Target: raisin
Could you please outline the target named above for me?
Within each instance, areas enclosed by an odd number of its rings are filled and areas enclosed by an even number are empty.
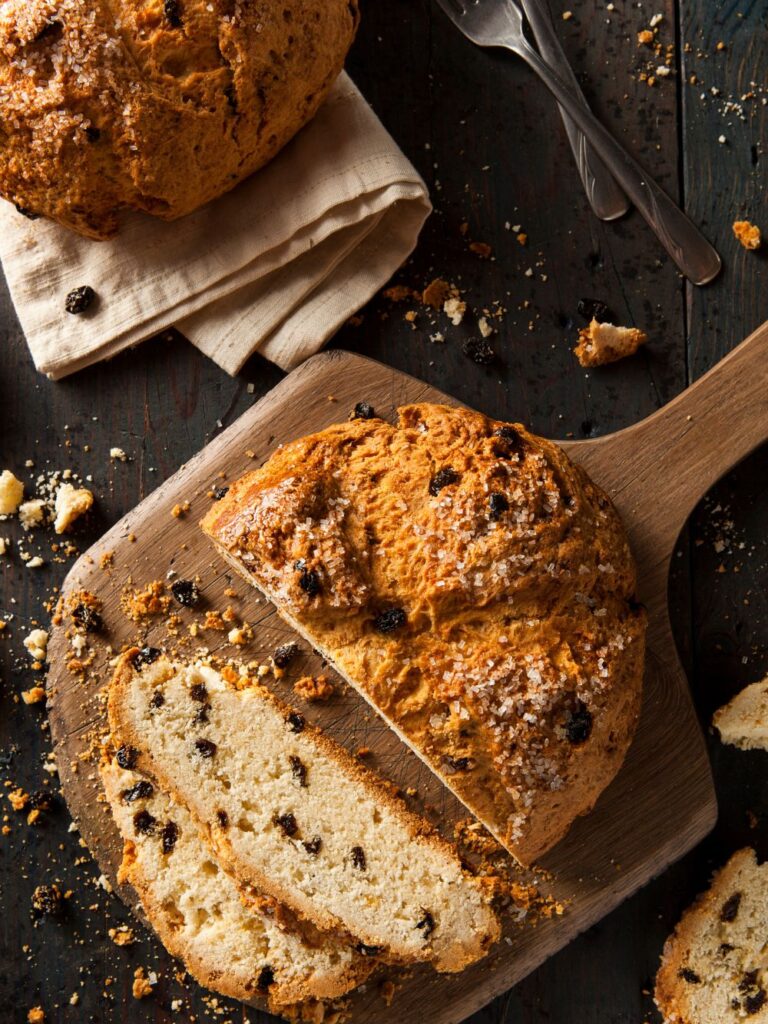
[[[373,624],[375,629],[382,634],[388,634],[402,627],[407,621],[407,617],[405,611],[400,608],[392,608],[379,613],[376,617]]]
[[[41,885],[36,887],[32,896],[32,907],[36,914],[53,917],[58,917],[61,913],[63,908],[61,891],[57,885],[53,884],[49,885]]]
[[[162,850],[164,854],[170,854],[173,850],[179,837],[180,831],[178,825],[171,820],[163,827],[162,834]]]
[[[200,597],[200,592],[198,587],[194,581],[181,579],[172,583],[171,590],[173,596],[180,605],[187,607],[193,607],[198,604]]]
[[[495,492],[490,494],[488,501],[489,513],[489,517],[491,521],[499,521],[503,513],[509,510],[509,502],[505,495]]]
[[[680,978],[690,984],[699,984],[701,980],[700,976],[690,968],[686,967],[679,970],[678,975]]]
[[[298,781],[300,786],[306,788],[307,784],[307,768],[298,756],[292,755],[289,758],[292,775]]]
[[[718,950],[721,956],[725,956],[729,953],[733,951],[735,947],[728,943],[722,943]]]
[[[575,745],[583,744],[589,737],[592,730],[593,720],[591,714],[583,702],[578,701],[576,709],[569,714],[569,717],[565,725],[566,736],[569,742]]]
[[[286,720],[290,730],[294,733],[300,733],[304,730],[306,723],[305,718],[297,712],[291,712],[288,716]]]
[[[766,993],[761,987],[755,994],[747,996],[744,1001],[744,1009],[748,1015],[752,1015],[756,1013],[762,1008],[766,1001]]]
[[[14,204],[16,209],[19,214],[32,221],[39,219],[41,215],[22,205],[17,203],[18,204]]]
[[[217,821],[221,829],[226,829],[229,824],[229,817],[226,811],[221,809],[216,811]]]
[[[464,756],[456,758],[448,755],[445,759],[446,764],[455,772],[461,772],[470,770],[475,765],[471,758]]]
[[[213,500],[219,501],[223,499],[227,494],[229,490],[229,486],[218,486],[213,489]]]
[[[744,973],[738,987],[740,992],[745,993],[757,986],[758,971],[756,969],[745,973]]]
[[[87,632],[97,632],[103,625],[99,612],[84,603],[80,603],[73,608],[71,614],[75,625]]]
[[[81,286],[69,292],[66,297],[65,302],[65,308],[66,312],[76,315],[81,314],[88,310],[96,298],[96,292],[89,286]]]
[[[154,663],[157,659],[161,657],[162,652],[157,648],[149,646],[143,646],[133,657],[133,664],[136,669],[140,669],[147,665]]]
[[[720,913],[720,920],[729,923],[734,921],[738,913],[742,896],[741,892],[737,892],[728,898],[722,906]]]
[[[360,419],[369,420],[375,417],[375,411],[373,406],[365,401],[356,403],[349,419]]]
[[[119,766],[125,770],[129,770],[135,767],[140,752],[135,748],[129,745],[123,744],[118,749],[116,753],[116,760]]]
[[[200,706],[195,715],[193,720],[194,724],[208,724],[209,720],[209,715],[208,713],[211,709],[211,705],[206,702]]]
[[[494,444],[494,452],[498,457],[509,458],[513,455],[523,456],[525,451],[523,440],[521,436],[517,430],[507,424],[495,430],[493,435],[496,440]]]
[[[287,837],[292,837],[298,832],[298,826],[295,817],[291,812],[280,815],[276,815],[273,819],[273,823],[278,826]]]
[[[478,365],[485,366],[491,365],[496,360],[496,352],[485,339],[471,338],[465,341],[462,346],[462,350],[465,355]]]
[[[121,800],[125,803],[131,803],[141,799],[147,799],[153,795],[154,790],[152,784],[145,780],[141,780],[131,787],[121,792]]]
[[[273,653],[272,659],[276,667],[283,670],[300,652],[299,646],[294,642],[290,642],[279,646]]]
[[[603,302],[597,299],[583,298],[577,302],[577,310],[580,316],[588,323],[595,320],[601,323],[606,322],[613,322],[615,318],[609,307]]]
[[[295,568],[300,572],[299,585],[304,592],[310,597],[316,596],[320,592],[321,586],[319,576],[316,571],[306,567],[303,561],[296,562]]]
[[[170,26],[174,28],[180,28],[182,23],[179,0],[164,0],[163,7],[165,16]]]
[[[368,957],[373,957],[379,955],[382,949],[382,946],[368,945],[361,942],[356,945],[355,948],[361,955]]]
[[[85,130],[85,135],[88,142],[94,144],[100,140],[101,136],[101,132],[99,128],[94,125],[89,125]]]
[[[321,837],[313,837],[313,839],[307,841],[303,841],[302,844],[307,853],[315,857],[319,852],[322,845],[322,841]]]
[[[459,480],[459,474],[450,467],[445,467],[437,472],[430,481],[428,490],[431,495],[436,496],[443,488],[452,484]]]
[[[190,697],[195,701],[206,704],[208,696],[208,692],[204,683],[195,683],[190,689]]]
[[[275,982],[274,972],[271,966],[265,965],[260,972],[256,983],[258,989],[265,990],[269,988]]]
[[[199,739],[195,741],[194,748],[196,753],[203,759],[210,759],[217,753],[217,745],[212,741],[204,739]]]
[[[134,815],[133,821],[136,834],[150,835],[154,833],[157,822],[155,818],[146,810],[141,810]]]
[[[351,851],[351,855],[352,865],[356,868],[365,871],[367,864],[365,852],[361,846],[354,846]]]
[[[154,709],[158,709],[165,705],[165,698],[162,692],[156,690],[150,700],[150,707]]]
[[[418,921],[415,927],[418,929],[423,930],[425,940],[432,934],[435,928],[435,923],[433,915],[429,911],[422,907],[421,910],[423,915],[422,919]]]

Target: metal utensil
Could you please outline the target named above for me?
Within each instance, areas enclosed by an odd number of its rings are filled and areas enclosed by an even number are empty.
[[[522,10],[511,0],[437,0],[438,4],[467,38],[479,46],[506,48],[521,57],[537,74],[569,116],[587,137],[618,183],[652,229],[661,243],[683,274],[695,284],[702,285],[714,279],[720,271],[721,261],[715,249],[687,216],[613,137],[589,110],[574,97],[565,81],[550,68],[530,45],[524,35]]]
[[[564,110],[560,108],[561,116],[587,198],[596,216],[605,221],[617,219],[626,213],[630,205],[625,195],[584,134]],[[554,28],[544,0],[520,0],[523,11],[541,55],[546,62],[568,85],[573,95],[585,108],[589,108],[580,86],[564,52]]]

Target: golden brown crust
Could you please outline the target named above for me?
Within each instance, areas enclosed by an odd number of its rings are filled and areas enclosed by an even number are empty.
[[[556,445],[529,434],[518,424],[504,424],[467,410],[425,405],[401,408],[396,427],[378,419],[347,422],[281,447],[262,468],[240,479],[201,523],[224,556],[275,603],[283,615],[318,648],[521,861],[530,862],[559,841],[577,816],[589,810],[622,763],[638,720],[642,679],[645,614],[634,604],[635,568],[621,523],[609,501]]]
[[[341,70],[358,23],[357,0],[262,0],[247,4],[234,0],[5,0],[0,9],[0,194],[31,215],[44,215],[95,239],[115,234],[121,208],[139,209],[171,221],[226,192],[267,162],[313,116]]]

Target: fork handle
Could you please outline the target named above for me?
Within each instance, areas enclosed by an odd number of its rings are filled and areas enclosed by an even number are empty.
[[[559,104],[587,137],[598,154],[628,197],[637,208],[682,273],[696,285],[703,285],[713,280],[721,269],[721,260],[716,251],[690,219],[646,173],[643,169],[615,139],[592,113],[575,99],[567,85],[541,58],[524,39],[505,46],[527,62],[551,92]]]
[[[625,195],[584,134],[564,110],[560,107],[561,116],[587,198],[596,216],[602,220],[609,221],[619,218],[627,212],[629,204]],[[557,71],[581,105],[588,109],[588,105],[577,79],[567,59],[542,0],[521,0],[521,5],[540,52],[546,63]]]

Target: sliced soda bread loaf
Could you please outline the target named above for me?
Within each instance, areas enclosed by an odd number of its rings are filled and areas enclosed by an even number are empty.
[[[752,749],[768,750],[768,677],[762,681],[749,685],[735,696],[727,705],[717,711],[713,719],[713,724],[718,731],[723,742],[745,750]]]
[[[350,935],[360,953],[406,962],[431,961],[439,971],[458,971],[483,956],[499,935],[499,922],[486,901],[483,885],[464,870],[454,850],[422,818],[406,809],[380,780],[344,750],[254,681],[232,673],[228,679],[210,667],[173,663],[151,648],[126,652],[119,663],[109,691],[110,725],[114,739],[138,751],[136,765],[186,806],[209,835],[220,862],[238,880],[271,895],[320,928]]]
[[[139,897],[147,918],[169,952],[183,961],[189,972],[204,986],[230,997],[248,1002],[261,995],[274,1010],[311,1000],[325,1000],[342,996],[369,975],[374,963],[355,952],[350,944],[333,935],[285,930],[278,908],[263,900],[261,908],[244,902],[234,881],[219,867],[211,849],[187,810],[135,771],[123,769],[113,756],[100,765],[101,778],[113,815],[124,842],[124,853],[118,879],[131,885]],[[132,763],[131,748],[120,747],[117,757],[125,764]]]
[[[768,1021],[768,962],[765,945],[768,932],[768,865],[758,865],[754,850],[745,849],[736,853],[714,879],[710,888],[686,911],[673,934],[666,943],[656,981],[655,1000],[667,1024],[735,1024],[746,1021],[762,1024]]]

